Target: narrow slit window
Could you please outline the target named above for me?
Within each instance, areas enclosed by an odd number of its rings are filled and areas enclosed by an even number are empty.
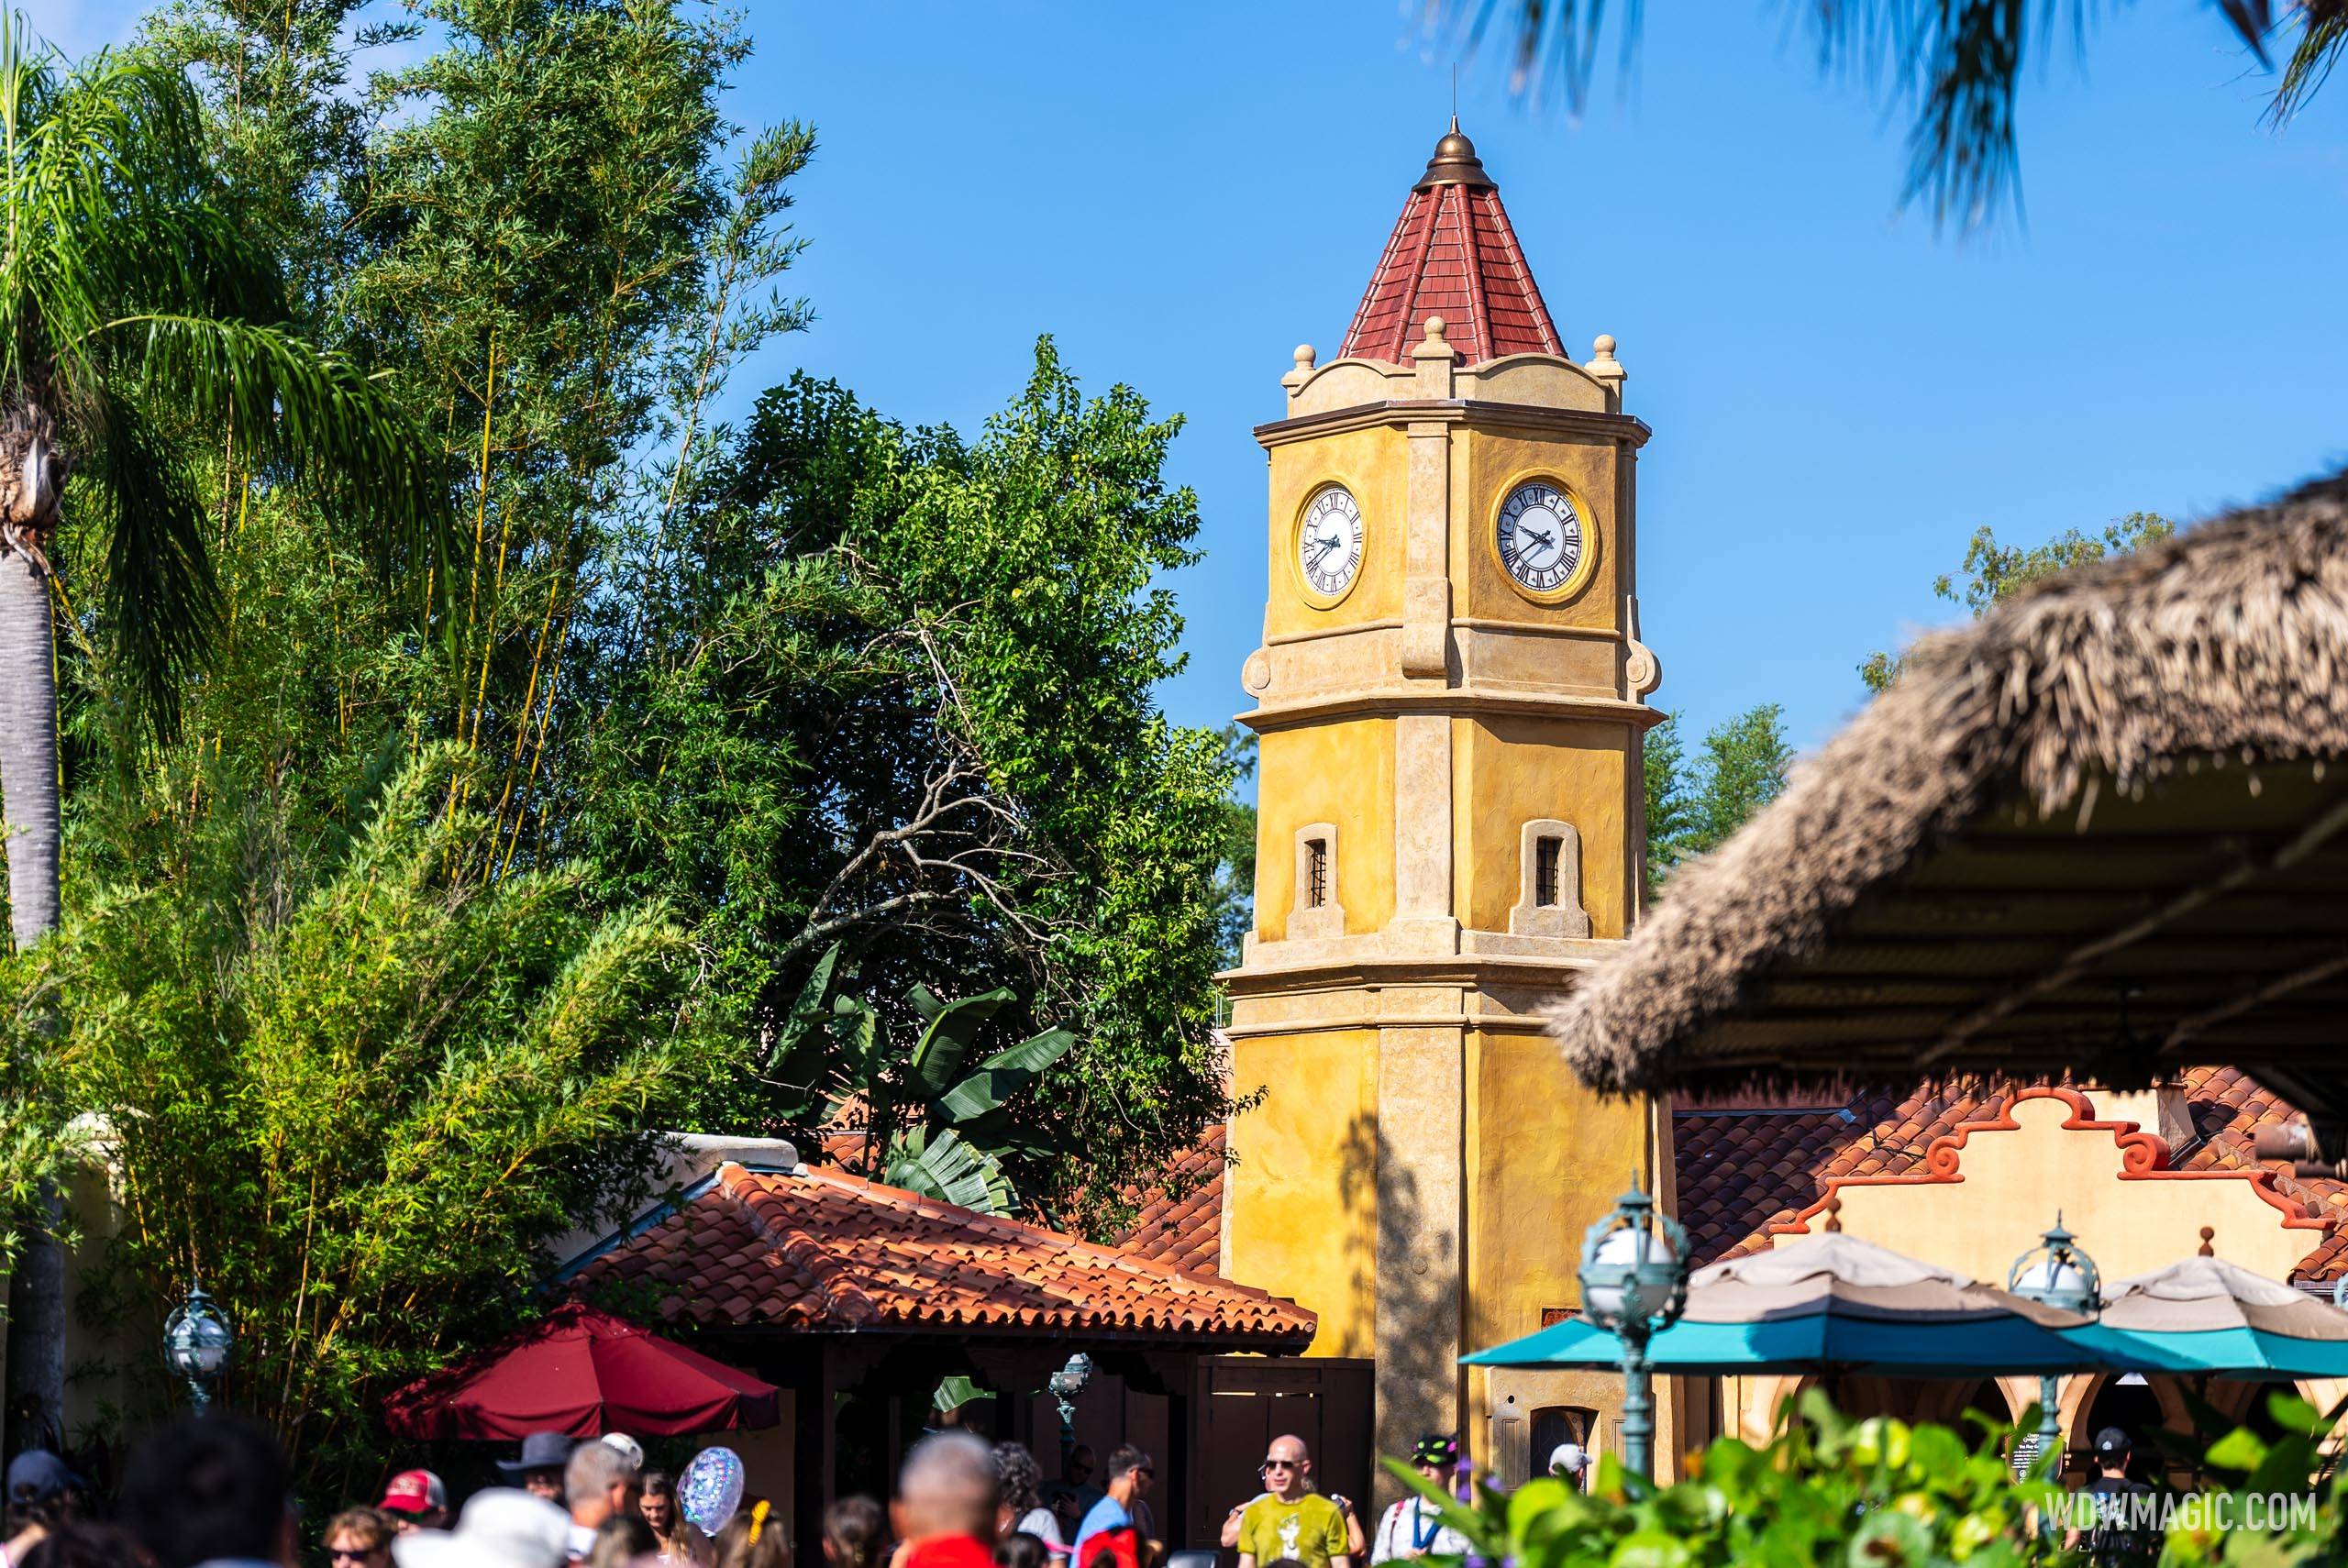
[[[1310,908],[1323,908],[1328,903],[1329,887],[1328,843],[1325,838],[1314,838],[1307,841],[1307,903]]]
[[[1534,893],[1536,905],[1555,908],[1561,903],[1560,873],[1562,837],[1545,835],[1535,840]]]

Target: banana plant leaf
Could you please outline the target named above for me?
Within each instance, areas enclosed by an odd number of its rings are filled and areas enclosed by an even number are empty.
[[[955,1081],[981,1025],[1015,999],[1010,989],[1000,989],[943,1004],[925,988],[915,987],[911,999],[926,1021],[925,1030],[912,1055],[910,1066],[925,1099],[934,1102],[942,1099]]]
[[[940,1099],[940,1107],[951,1121],[958,1124],[972,1122],[992,1111],[1035,1081],[1039,1075],[1071,1051],[1076,1038],[1071,1031],[1055,1027],[991,1056]]]
[[[962,1207],[991,1214],[1007,1213],[1015,1194],[1008,1178],[993,1157],[969,1145],[950,1128],[931,1135],[925,1128],[913,1127],[901,1133],[893,1143],[880,1178],[886,1183]]]

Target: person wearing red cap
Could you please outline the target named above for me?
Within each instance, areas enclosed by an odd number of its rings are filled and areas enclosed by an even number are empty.
[[[446,1529],[449,1518],[446,1488],[439,1477],[429,1470],[415,1469],[400,1473],[390,1480],[377,1509],[390,1518],[400,1534],[418,1529]]]

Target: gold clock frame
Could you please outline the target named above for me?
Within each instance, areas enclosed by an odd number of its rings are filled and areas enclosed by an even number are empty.
[[[1301,497],[1286,535],[1285,551],[1289,572],[1299,595],[1309,607],[1322,611],[1335,610],[1359,586],[1369,567],[1370,517],[1362,506],[1358,490],[1342,478],[1328,478],[1312,482]],[[1303,525],[1319,495],[1332,489],[1343,491],[1354,503],[1362,529],[1362,557],[1350,580],[1335,595],[1325,594],[1315,589],[1305,576],[1301,561],[1299,545]]]
[[[1528,469],[1512,476],[1500,487],[1482,533],[1486,556],[1504,584],[1529,602],[1544,605],[1562,604],[1578,596],[1591,580],[1599,554],[1600,531],[1593,511],[1580,489],[1549,469]],[[1565,581],[1553,590],[1531,589],[1513,575],[1499,549],[1498,532],[1502,510],[1516,491],[1536,481],[1564,493],[1583,525],[1584,547],[1579,560]]]

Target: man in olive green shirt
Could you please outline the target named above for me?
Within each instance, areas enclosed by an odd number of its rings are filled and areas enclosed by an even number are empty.
[[[1291,1559],[1308,1568],[1354,1568],[1345,1515],[1337,1502],[1308,1490],[1311,1462],[1304,1441],[1291,1434],[1273,1440],[1260,1469],[1268,1493],[1246,1507],[1241,1518],[1237,1541],[1240,1568],[1263,1568],[1281,1559]]]

